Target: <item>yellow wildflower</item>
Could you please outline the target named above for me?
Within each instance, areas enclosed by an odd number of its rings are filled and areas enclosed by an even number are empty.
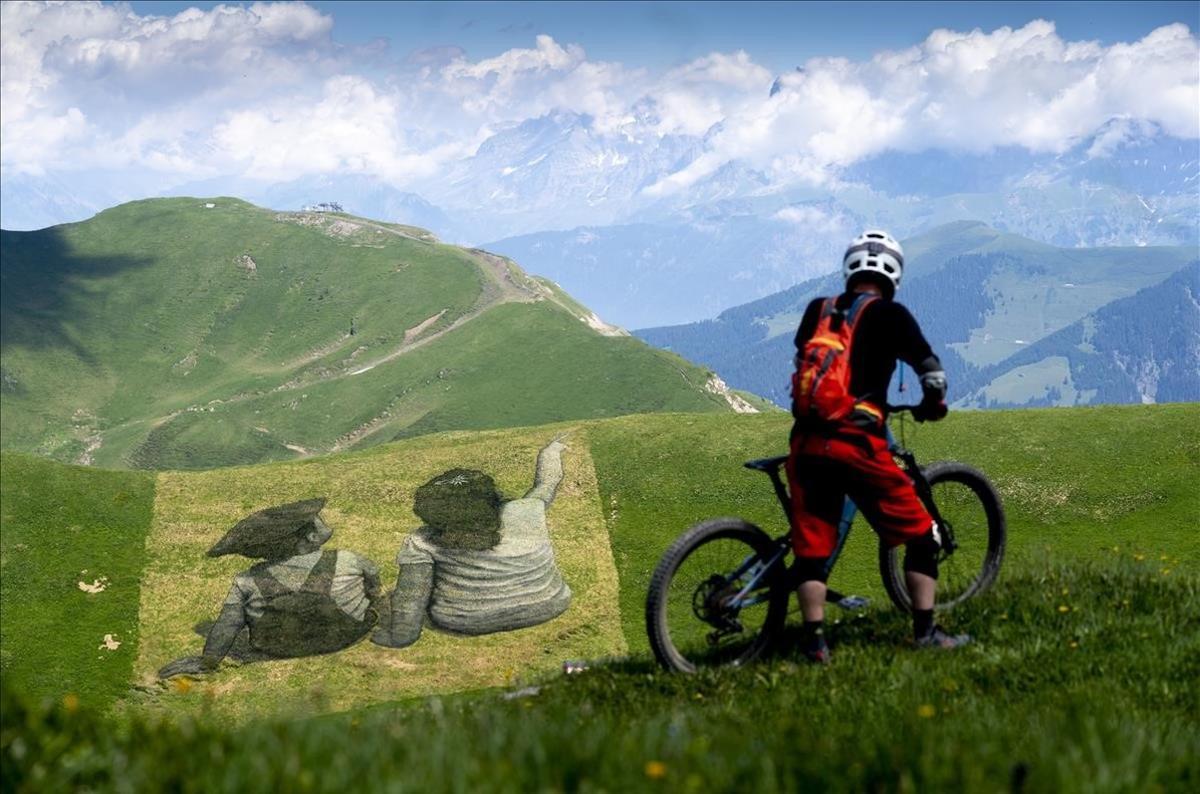
[[[193,684],[189,679],[181,677],[175,679],[173,683],[177,692],[181,694],[187,694],[192,688]]]
[[[73,713],[78,710],[80,702],[78,696],[73,693],[68,693],[62,697],[62,704],[65,710],[70,713]]]
[[[663,762],[655,760],[645,762],[644,773],[646,777],[656,780],[664,778],[667,772],[667,767]]]
[[[936,714],[936,708],[930,704],[923,704],[918,707],[916,712],[918,717],[923,718],[933,718]]]
[[[1058,607],[1058,611],[1061,613],[1065,613],[1070,611],[1070,606],[1063,604]]]

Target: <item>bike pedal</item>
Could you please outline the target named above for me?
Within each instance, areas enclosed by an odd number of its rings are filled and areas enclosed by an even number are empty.
[[[868,597],[853,595],[843,597],[834,603],[842,609],[849,611],[856,611],[864,609],[869,606],[870,600]]]

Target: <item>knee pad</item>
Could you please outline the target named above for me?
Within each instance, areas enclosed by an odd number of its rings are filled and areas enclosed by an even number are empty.
[[[807,557],[798,557],[794,565],[796,585],[809,581],[819,581],[824,583],[827,579],[828,557],[811,558]]]
[[[941,549],[937,534],[936,522],[925,534],[908,542],[906,546],[906,552],[903,565],[904,570],[919,573],[930,577],[936,580],[938,576],[938,559]]]

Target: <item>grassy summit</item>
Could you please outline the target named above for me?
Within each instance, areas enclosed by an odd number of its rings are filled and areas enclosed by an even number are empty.
[[[660,410],[729,411],[725,398],[706,389],[707,372],[599,325],[588,312],[551,284],[530,277],[504,257],[442,244],[421,230],[337,214],[272,212],[231,198],[138,201],[105,211],[87,222],[0,236],[3,357],[3,443],[6,448],[35,452],[62,461],[135,468],[202,468],[277,460],[360,447],[437,430],[491,428]]]

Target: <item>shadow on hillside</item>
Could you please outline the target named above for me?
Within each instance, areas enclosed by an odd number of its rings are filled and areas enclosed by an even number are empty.
[[[123,271],[151,265],[152,259],[136,257],[79,255],[60,226],[30,232],[0,231],[0,346],[4,350],[21,347],[37,350],[57,348],[68,350],[86,363],[95,364],[77,320],[104,308],[89,304],[98,292],[87,281],[112,277]]]

